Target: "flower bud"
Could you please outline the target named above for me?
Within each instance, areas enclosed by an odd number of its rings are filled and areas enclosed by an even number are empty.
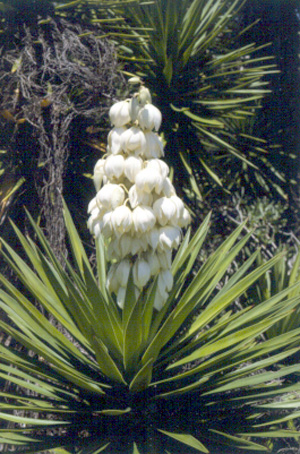
[[[129,110],[131,119],[134,123],[136,121],[138,114],[141,108],[141,106],[140,104],[137,96],[133,96],[131,100],[130,101],[130,105]]]
[[[159,129],[161,124],[162,118],[161,112],[154,105],[150,104],[147,104],[139,111],[137,119],[139,124],[142,129],[151,130],[155,129],[157,132]]]
[[[139,90],[138,99],[141,106],[145,106],[144,105],[149,103],[150,105],[152,102],[152,98],[149,89],[143,86],[141,86]]]
[[[123,126],[130,122],[129,106],[129,102],[127,101],[121,101],[116,103],[110,108],[109,115],[111,123],[118,128]]]

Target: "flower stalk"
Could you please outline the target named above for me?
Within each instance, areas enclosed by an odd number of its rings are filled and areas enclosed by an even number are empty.
[[[158,134],[162,119],[161,113],[152,103],[151,95],[148,89],[141,85],[139,91],[133,95],[131,99],[115,103],[110,109],[109,116],[113,127],[108,136],[107,154],[96,163],[94,170],[94,182],[97,193],[90,203],[88,209],[89,214],[88,227],[97,240],[101,234],[108,240],[108,255],[111,265],[107,280],[108,290],[116,295],[118,305],[123,309],[126,293],[126,288],[131,269],[137,297],[152,278],[158,276],[158,285],[154,306],[158,311],[163,307],[173,283],[173,277],[171,273],[172,251],[180,245],[181,229],[190,224],[190,216],[181,199],[177,197],[175,189],[169,177],[169,166],[161,159],[164,155],[163,144]]]

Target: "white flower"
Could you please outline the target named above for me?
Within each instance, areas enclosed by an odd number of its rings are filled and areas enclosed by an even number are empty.
[[[171,199],[172,198],[163,197],[156,200],[156,201],[153,205],[153,210],[158,221],[160,225],[164,226],[169,223],[175,224],[176,226],[177,216],[177,208],[175,204]]]
[[[120,286],[125,287],[127,286],[127,284],[131,267],[131,264],[129,260],[127,259],[123,259],[125,260],[121,260],[119,264],[117,265],[115,273],[116,273],[116,277],[120,285]]]
[[[95,197],[89,202],[87,211],[89,214],[93,212],[93,211],[97,209],[99,210],[97,202],[96,197]]]
[[[140,110],[142,106],[140,104],[138,99],[138,95],[136,94],[131,98],[130,103],[129,110],[131,119],[134,123],[136,121],[139,111]]]
[[[117,265],[116,264],[112,264],[108,272],[107,277],[106,286],[110,292],[118,293],[117,292],[118,290],[120,285],[116,274]]]
[[[160,234],[159,230],[156,226],[149,231],[145,233],[147,244],[154,250],[156,250],[158,246],[159,242],[159,238]]]
[[[173,249],[178,247],[180,243],[181,236],[181,232],[180,228],[172,226],[164,226],[166,227],[161,227],[159,230],[159,245],[160,251],[164,251]]]
[[[145,136],[143,132],[139,127],[133,126],[125,131],[121,136],[121,146],[124,151],[128,153],[129,152],[135,153],[136,155],[143,154],[145,150],[146,146],[146,140]]]
[[[157,258],[159,262],[161,268],[165,270],[171,268],[172,260],[172,251],[170,250],[166,250],[168,251],[161,252],[157,252]]]
[[[153,252],[149,252],[145,254],[144,257],[148,264],[150,268],[150,270],[151,276],[155,276],[159,273],[160,269],[160,263],[157,256],[158,255]]]
[[[96,191],[98,192],[101,187],[104,175],[104,165],[106,160],[104,159],[99,159],[96,164],[94,168],[94,174],[93,179]]]
[[[99,228],[104,237],[109,238],[110,238],[113,232],[111,221],[111,212],[109,211],[104,214],[101,220],[99,220],[98,224],[97,229]],[[96,233],[96,231],[94,231],[95,235],[98,236]]]
[[[121,152],[121,135],[127,130],[126,127],[122,126],[123,127],[116,127],[112,129],[108,135],[108,151],[113,155],[117,154]]]
[[[106,161],[104,165],[104,171],[106,175],[109,179],[118,178],[120,178],[123,173],[124,169],[124,163],[125,161],[122,155],[111,155],[106,158]]]
[[[133,266],[133,280],[135,285],[140,289],[141,289],[146,285],[149,280],[151,276],[151,272],[149,264],[144,259],[140,258],[138,258],[135,262]]]
[[[158,286],[157,288],[153,305],[156,310],[160,311],[163,307],[168,297],[169,296],[167,291],[165,290],[161,290]]]
[[[156,134],[150,131],[145,131],[144,133],[146,140],[146,148],[144,154],[144,155],[146,159],[157,158],[164,156],[163,144],[161,138]]]
[[[160,272],[158,276],[158,286],[160,290],[160,292],[162,295],[164,291],[171,291],[171,290],[173,286],[173,276],[170,270],[166,269],[161,271]]]
[[[117,127],[121,127],[125,125],[130,122],[129,103],[129,101],[121,101],[114,104],[113,105],[110,109],[109,114],[110,120],[113,125]]]
[[[144,192],[140,190],[135,186],[137,185],[133,185],[130,189],[128,194],[131,207],[134,209],[136,206],[141,205],[151,206],[153,200],[153,196],[150,193]]]
[[[156,219],[153,211],[150,207],[144,206],[137,206],[133,211],[133,222],[135,230],[138,233],[143,233],[153,228],[156,222]]]
[[[181,227],[186,227],[190,224],[191,220],[191,217],[187,209],[185,208],[184,207],[183,213],[181,217],[178,221],[178,226]]]
[[[117,302],[118,306],[122,309],[124,308],[126,294],[127,288],[125,287],[121,287],[118,289],[117,296]]]
[[[137,119],[138,119],[138,122],[142,129],[150,130],[155,129],[157,132],[159,129],[161,124],[162,118],[161,112],[154,105],[150,104],[147,104],[139,111]]]
[[[142,159],[138,157],[130,156],[125,160],[124,167],[124,173],[130,182],[134,183],[135,181],[136,175],[141,171],[143,163]]]
[[[138,190],[143,191],[150,193],[155,189],[155,191],[159,193],[161,191],[163,184],[163,178],[160,172],[156,169],[152,169],[147,167],[139,172],[136,176],[135,183]]]
[[[97,202],[101,204],[106,208],[110,210],[115,208],[123,203],[125,198],[125,193],[122,187],[116,184],[112,184],[108,183],[101,188],[96,197],[97,197]]]
[[[171,197],[172,195],[176,195],[176,192],[174,187],[171,182],[169,178],[165,178],[163,182],[161,193],[167,197]]]
[[[148,162],[147,160],[146,169],[156,171],[160,173],[164,180],[169,174],[169,168],[167,164],[163,161],[159,159],[150,159]]]
[[[114,210],[111,215],[111,223],[114,230],[114,231],[118,236],[130,231],[133,224],[133,222],[132,211],[125,205],[121,205],[114,209]]]
[[[139,90],[138,97],[139,103],[143,106],[148,103],[152,104],[152,99],[151,94],[148,88],[141,86]]]

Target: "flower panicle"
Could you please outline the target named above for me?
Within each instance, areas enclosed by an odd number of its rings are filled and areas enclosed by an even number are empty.
[[[162,308],[173,285],[173,277],[170,270],[172,261],[172,251],[179,246],[181,238],[181,229],[190,224],[190,216],[181,199],[177,197],[175,189],[169,177],[169,166],[161,159],[164,155],[163,144],[158,134],[162,119],[161,111],[152,104],[151,94],[146,87],[141,86],[131,99],[117,102],[110,108],[109,115],[113,127],[108,136],[107,154],[96,162],[94,170],[94,180],[96,195],[91,201],[88,208],[88,227],[97,239],[101,235],[108,239],[108,258],[112,262],[107,279],[108,290],[116,295],[118,305],[123,308],[127,283],[131,268],[137,296],[153,277],[158,276],[158,285],[154,306],[158,311]]]

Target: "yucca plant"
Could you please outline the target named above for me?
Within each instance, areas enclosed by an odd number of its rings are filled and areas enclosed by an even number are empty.
[[[62,446],[72,453],[125,452],[139,453],[176,452],[237,452],[242,449],[264,452],[270,451],[265,441],[272,438],[293,436],[297,433],[282,429],[281,424],[298,416],[298,412],[279,412],[300,406],[294,391],[299,391],[299,385],[289,385],[284,378],[300,369],[299,365],[276,368],[277,363],[298,350],[289,346],[299,341],[299,327],[264,342],[259,336],[299,305],[299,298],[285,298],[291,290],[286,289],[258,305],[234,314],[229,305],[281,258],[277,257],[247,274],[255,259],[255,253],[218,292],[216,287],[231,262],[246,242],[247,237],[233,245],[242,228],[237,229],[205,263],[187,286],[187,279],[208,229],[208,218],[190,242],[187,234],[171,266],[175,284],[163,309],[159,312],[153,309],[157,282],[152,283],[135,301],[132,277],[128,282],[124,309],[120,310],[114,300],[105,289],[106,276],[103,246],[97,241],[97,275],[92,270],[69,214],[65,209],[66,224],[73,250],[74,267],[67,261],[65,271],[53,254],[39,227],[33,223],[43,249],[15,230],[33,266],[29,267],[7,244],[5,256],[28,292],[20,291],[2,277],[6,291],[1,290],[1,307],[11,319],[12,324],[0,323],[1,328],[17,342],[14,348],[1,345],[1,377],[10,383],[9,391],[1,393],[1,419],[13,423],[13,428],[0,430],[0,441],[16,448],[18,452],[36,452]],[[58,321],[65,334],[53,326],[34,304],[35,300]]]
[[[255,53],[262,49],[247,40],[247,29],[239,28],[239,15],[247,3],[242,0],[196,0],[110,1],[89,0],[85,2],[65,2],[73,11],[101,27],[100,35],[110,38],[116,45],[119,61],[124,65],[123,70],[142,77],[155,96],[155,101],[165,117],[163,132],[167,142],[168,162],[177,169],[176,178],[179,186],[186,188],[188,197],[197,194],[200,199],[212,185],[226,184],[226,179],[222,178],[222,164],[218,167],[215,157],[234,157],[247,164],[243,171],[247,174],[249,166],[256,170],[255,176],[263,175],[266,180],[272,179],[280,185],[280,180],[268,163],[262,168],[256,164],[265,158],[265,152],[259,149],[255,138],[248,137],[248,146],[240,147],[235,137],[238,131],[232,120],[242,121],[254,115],[256,110],[261,107],[261,100],[268,91],[264,77],[275,70],[271,57],[266,54],[263,58]]]
[[[259,302],[268,299],[283,290],[289,290],[287,297],[289,299],[299,295],[299,288],[293,284],[299,283],[300,277],[300,255],[297,251],[294,256],[287,258],[284,254],[270,271],[261,276],[254,289],[254,299]],[[299,308],[295,308],[293,312],[286,317],[279,321],[265,332],[268,338],[273,338],[280,334],[287,333],[295,328],[299,325],[300,315]],[[262,264],[264,260],[260,254],[257,259],[257,264]]]
[[[147,454],[200,452],[204,453],[252,451],[271,452],[273,438],[298,436],[298,432],[284,426],[300,414],[292,409],[299,407],[299,385],[289,383],[288,376],[300,370],[300,366],[275,366],[298,350],[300,327],[267,341],[260,335],[299,306],[299,296],[287,297],[292,288],[285,289],[259,304],[234,312],[233,303],[268,270],[280,260],[280,255],[250,271],[257,256],[255,252],[228,280],[226,270],[245,245],[250,234],[238,240],[244,226],[239,226],[203,264],[197,272],[193,272],[194,263],[207,235],[210,221],[208,216],[192,238],[188,230],[172,262],[168,261],[169,251],[162,252],[163,246],[172,251],[182,218],[188,219],[166,175],[167,166],[154,153],[161,155],[160,141],[153,129],[158,129],[161,118],[158,109],[153,106],[147,89],[142,87],[132,100],[115,104],[109,112],[114,128],[109,136],[107,157],[96,164],[94,177],[97,190],[96,201],[91,201],[89,226],[96,236],[96,265],[93,269],[66,206],[64,216],[72,253],[64,265],[55,256],[40,227],[29,217],[39,243],[26,236],[14,225],[15,232],[27,257],[27,262],[2,240],[2,254],[23,285],[16,287],[5,277],[1,276],[0,306],[12,323],[0,321],[0,327],[16,343],[0,346],[0,378],[9,384],[0,393],[0,418],[10,426],[0,430],[0,443],[19,452],[34,453],[54,449],[62,449],[75,454],[118,453]],[[119,256],[125,243],[125,258]],[[128,199],[121,197],[128,190]],[[149,221],[155,215],[155,224]],[[154,241],[158,231],[158,243]]]

